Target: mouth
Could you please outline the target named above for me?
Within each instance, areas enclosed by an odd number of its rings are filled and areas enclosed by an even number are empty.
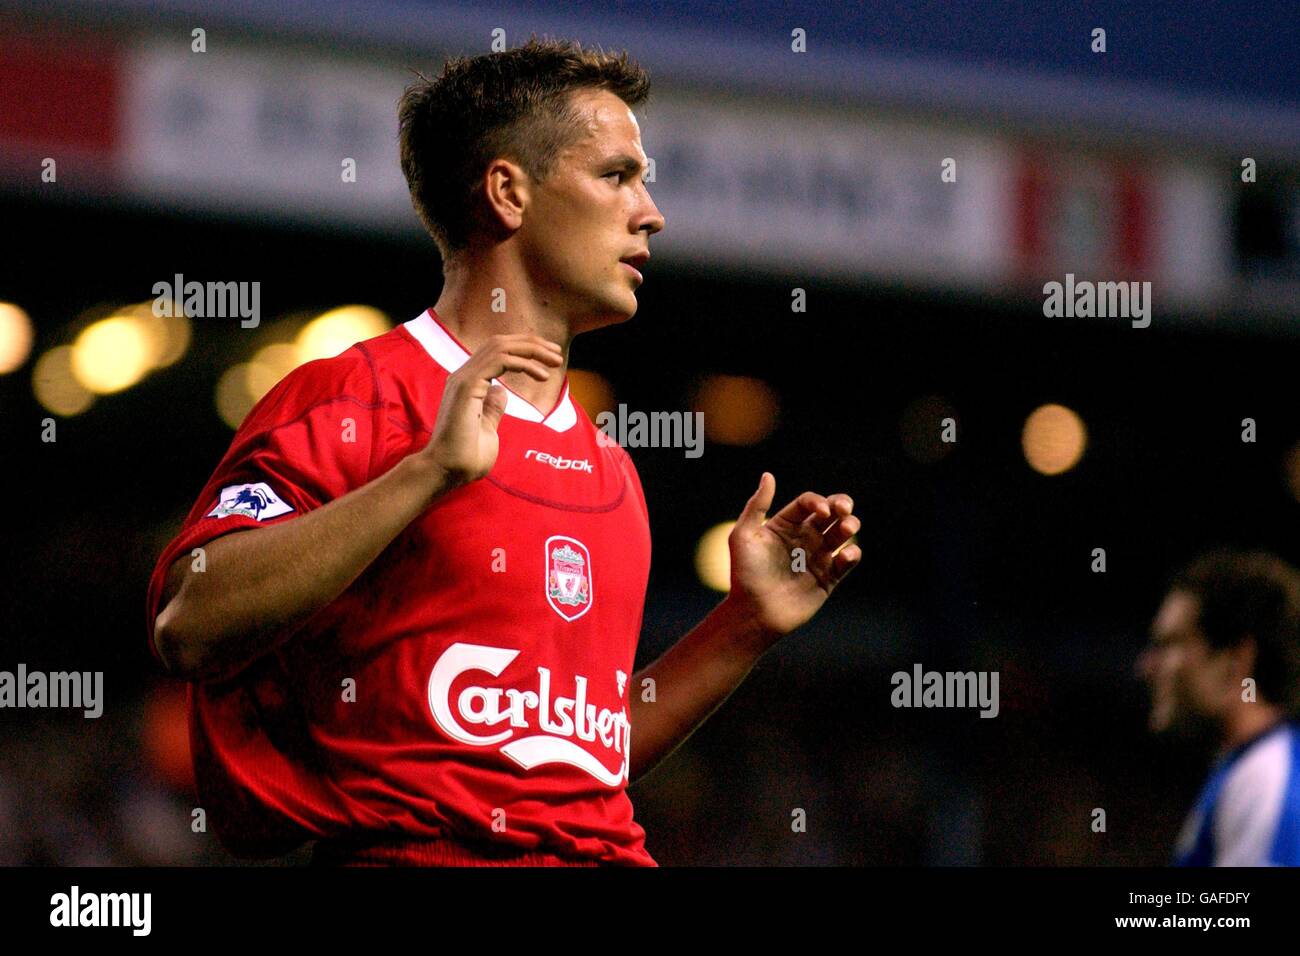
[[[643,281],[643,277],[640,270],[650,257],[649,251],[645,251],[621,258],[620,263],[634,275],[638,281]]]

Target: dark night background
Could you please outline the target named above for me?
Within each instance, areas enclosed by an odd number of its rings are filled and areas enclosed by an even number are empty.
[[[1300,334],[1293,311],[1267,321],[1229,306],[1183,321],[1156,302],[1152,328],[1135,331],[1125,319],[1047,319],[1032,294],[940,291],[895,283],[806,279],[808,312],[790,313],[790,281],[754,270],[673,262],[649,266],[632,321],[578,339],[571,364],[604,374],[619,400],[639,409],[684,409],[705,373],[760,377],[780,396],[780,421],[768,439],[747,448],[710,443],[699,461],[671,449],[632,449],[650,508],[654,556],[639,666],[665,650],[720,599],[697,580],[691,558],[701,532],[736,515],[766,469],[776,476],[778,506],[803,490],[850,492],[862,521],[863,562],[813,622],[778,646],[711,720],[630,794],[660,864],[1163,864],[1210,755],[1146,734],[1146,693],[1132,671],[1169,572],[1204,548],[1222,544],[1263,547],[1300,562],[1300,494],[1296,392]],[[193,345],[182,361],[58,424],[58,442],[43,443],[29,367],[0,378],[5,490],[2,668],[105,670],[106,715],[97,720],[8,711],[0,737],[0,863],[227,862],[211,835],[191,835],[184,778],[183,686],[162,677],[147,653],[143,616],[148,573],[232,437],[212,405],[213,382],[250,349],[236,322],[195,320]],[[92,306],[139,301],[160,276],[263,276],[262,314],[270,317],[361,301],[402,322],[435,302],[442,282],[433,242],[420,236],[152,209],[110,198],[43,201],[13,191],[0,196],[5,246],[0,263],[0,298],[25,305],[36,323],[36,352],[69,340],[69,323]],[[1197,2],[1131,20],[1148,42],[1140,59],[1119,58],[1124,79],[1295,108],[1294,9],[1259,3],[1225,26],[1221,6]],[[857,6],[841,41],[989,67],[1086,69],[1046,41],[1058,24],[1036,4],[1010,5],[992,21],[972,3]],[[1001,715],[891,708],[890,674],[919,662],[930,670],[999,670]],[[1025,416],[1047,401],[1072,407],[1087,425],[1087,450],[1076,468],[1050,479],[1027,468],[1020,443]],[[1237,187],[1234,242],[1256,269],[1286,258],[1289,224]],[[958,441],[935,461],[909,456],[902,423],[909,405],[934,395],[958,421]],[[658,3],[659,16],[744,32],[730,4]],[[579,1],[577,13],[612,17],[626,6]],[[790,834],[790,808],[808,810],[808,833]],[[1107,809],[1107,833],[1089,831],[1094,807]],[[1089,570],[1095,547],[1106,548],[1107,573]],[[1242,418],[1258,422],[1257,442],[1241,441]]]

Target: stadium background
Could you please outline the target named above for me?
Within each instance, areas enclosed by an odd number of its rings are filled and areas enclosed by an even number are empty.
[[[104,670],[106,709],[97,721],[57,712],[0,711],[0,864],[227,862],[211,834],[192,834],[182,686],[160,676],[147,655],[142,614],[147,573],[227,445],[247,393],[281,373],[301,328],[330,309],[361,304],[402,322],[436,301],[440,281],[434,246],[420,231],[396,167],[394,103],[412,68],[436,70],[446,54],[486,52],[497,27],[512,46],[534,31],[627,49],[653,72],[656,93],[640,118],[665,219],[633,322],[577,340],[574,387],[590,413],[625,402],[631,410],[703,410],[710,437],[699,460],[676,449],[633,449],[650,507],[655,551],[639,665],[687,631],[720,596],[702,582],[695,553],[707,530],[734,517],[766,468],[776,474],[779,501],[803,489],[851,492],[862,520],[863,565],[810,625],[775,649],[709,723],[631,793],[651,851],[663,864],[1161,864],[1208,755],[1150,740],[1133,664],[1170,568],[1211,543],[1260,545],[1300,560],[1300,425],[1295,400],[1300,262],[1300,96],[1293,10],[1286,3],[1041,6],[882,3],[836,10],[814,4],[574,3],[466,9],[426,3],[108,2],[0,3],[0,299],[27,315],[0,309],[0,386],[6,490],[1,669]],[[167,367],[128,369],[130,340],[82,335],[180,274],[193,281],[260,281],[262,325],[243,330],[235,318],[190,321],[187,347]],[[999,670],[1002,713],[892,708],[890,675],[919,663],[929,670]],[[1153,281],[1153,323],[1044,317],[1042,282],[1078,278]],[[91,394],[68,374],[70,360],[136,380],[112,393]],[[373,314],[354,310],[312,327],[328,339]],[[1107,53],[1089,51],[1092,27],[1107,29]],[[957,420],[956,444],[936,440],[946,416]],[[357,182],[341,182],[341,157],[357,159]],[[1028,420],[1049,403],[1070,408],[1069,415]],[[791,809],[807,811],[807,833],[791,833]],[[794,28],[806,29],[808,53],[790,52]],[[43,158],[57,159],[57,182],[41,181]],[[957,159],[956,183],[939,181],[946,157]],[[1242,158],[1256,160],[1257,181],[1242,183]],[[207,53],[191,52],[193,28],[204,28]],[[1089,828],[1096,807],[1107,810],[1106,833]],[[1096,547],[1106,548],[1107,572],[1090,570]],[[1258,441],[1240,440],[1246,417],[1257,421]],[[44,419],[57,421],[57,442],[41,441]],[[806,312],[792,312],[792,289],[805,290]]]

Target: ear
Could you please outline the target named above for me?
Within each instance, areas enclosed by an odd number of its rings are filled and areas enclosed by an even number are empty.
[[[1240,643],[1226,651],[1230,656],[1234,677],[1254,677],[1258,659],[1258,645],[1254,636],[1247,634]]]
[[[482,192],[490,223],[510,234],[522,226],[524,213],[529,203],[531,182],[527,174],[518,164],[503,158],[493,159],[487,168],[482,184]]]

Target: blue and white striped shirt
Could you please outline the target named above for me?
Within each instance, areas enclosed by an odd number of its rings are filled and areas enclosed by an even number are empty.
[[[1183,827],[1175,853],[1174,866],[1300,866],[1300,724],[1285,721],[1233,750],[1216,763]]]

